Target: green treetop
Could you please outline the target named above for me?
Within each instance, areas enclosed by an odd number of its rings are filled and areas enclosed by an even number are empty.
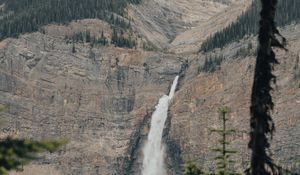
[[[229,120],[227,115],[230,111],[231,110],[227,107],[222,107],[218,110],[220,117],[220,118],[222,121],[222,128],[220,129],[212,129],[211,132],[219,134],[221,138],[222,139],[218,140],[220,147],[213,149],[213,151],[218,153],[219,155],[215,158],[217,161],[217,175],[235,175],[239,173],[237,173],[231,172],[229,169],[229,164],[233,162],[234,161],[230,160],[230,156],[235,153],[237,152],[233,150],[231,150],[227,147],[231,144],[230,143],[228,140],[228,136],[236,132],[235,131],[235,130],[227,128],[227,121]]]

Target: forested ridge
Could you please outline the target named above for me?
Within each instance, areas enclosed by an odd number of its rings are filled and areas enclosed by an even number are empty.
[[[259,28],[259,24],[257,16],[259,16],[261,6],[260,4],[260,0],[254,0],[252,4],[247,11],[246,11],[234,22],[227,27],[211,36],[201,45],[200,51],[208,52],[216,48],[221,48],[230,43],[241,39],[247,35],[253,35],[257,34]],[[276,24],[280,27],[291,24],[291,23],[300,21],[300,0],[278,0],[277,12],[276,17]]]
[[[106,21],[113,25],[123,27],[128,27],[128,25],[123,19],[119,19],[114,13],[122,16],[126,16],[125,8],[128,3],[138,3],[142,0],[73,0],[1,0],[0,3],[5,3],[4,8],[0,10],[0,40],[4,39],[8,37],[16,37],[20,34],[30,32],[38,31],[41,26],[52,23],[67,23],[73,20],[88,18],[98,18]]]

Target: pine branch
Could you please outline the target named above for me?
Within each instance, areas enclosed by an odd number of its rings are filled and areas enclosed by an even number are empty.
[[[49,140],[36,141],[28,140],[22,140],[7,138],[7,139],[0,141],[0,174],[7,174],[8,171],[12,170],[16,170],[20,169],[23,165],[27,164],[29,161],[34,160],[38,158],[37,153],[39,153],[47,151],[52,152],[56,151],[59,147],[68,143],[64,140],[51,141]]]

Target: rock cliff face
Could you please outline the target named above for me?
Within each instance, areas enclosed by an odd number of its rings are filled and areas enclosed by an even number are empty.
[[[183,161],[195,160],[206,169],[213,169],[212,162],[213,154],[210,150],[216,143],[216,136],[208,134],[208,130],[219,125],[216,110],[220,105],[226,105],[232,108],[231,118],[232,126],[237,129],[244,128],[232,138],[233,146],[239,150],[241,157],[235,157],[240,160],[235,166],[240,169],[247,163],[248,150],[246,146],[248,139],[249,100],[254,66],[254,57],[243,59],[230,59],[241,46],[238,42],[224,49],[224,54],[228,60],[223,63],[220,70],[211,74],[197,73],[198,66],[202,64],[205,56],[194,53],[206,37],[227,25],[249,5],[250,1],[228,0],[145,0],[139,5],[128,7],[129,18],[133,18],[133,30],[136,35],[158,47],[160,51],[144,51],[140,48],[134,49],[125,49],[109,46],[92,48],[87,44],[75,44],[75,53],[71,45],[64,40],[65,35],[88,30],[95,35],[104,30],[105,37],[111,35],[112,31],[108,24],[100,20],[90,19],[75,21],[67,25],[50,25],[45,27],[42,33],[38,32],[24,35],[17,39],[6,39],[0,43],[0,103],[9,107],[8,112],[0,114],[2,120],[1,131],[1,138],[7,136],[38,139],[43,138],[66,138],[71,142],[59,152],[45,155],[37,162],[25,167],[24,171],[12,174],[35,175],[47,174],[64,175],[72,174],[85,175],[131,175],[140,174],[143,142],[148,133],[151,114],[160,97],[167,93],[176,74],[181,74],[178,90],[172,103],[164,135],[167,151],[168,174],[180,175]],[[275,121],[277,125],[277,132],[274,139],[274,153],[278,161],[296,162],[299,158],[299,118],[300,114],[299,105],[300,101],[299,86],[299,52],[300,41],[299,26],[291,26],[284,30],[291,40],[289,53],[278,51],[281,63],[276,68],[279,78],[274,93],[276,102]]]

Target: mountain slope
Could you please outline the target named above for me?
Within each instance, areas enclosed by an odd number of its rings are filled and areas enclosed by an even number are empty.
[[[90,31],[91,35],[100,36],[102,31],[107,38],[111,38],[113,32],[114,24],[109,21],[105,22],[97,19],[85,19],[63,24],[52,23],[47,25],[39,32],[22,34],[17,39],[7,38],[0,42],[0,103],[9,106],[9,112],[1,115],[7,122],[2,128],[1,136],[23,137],[36,139],[43,138],[67,138],[71,142],[60,152],[46,155],[41,161],[34,163],[25,170],[24,174],[40,174],[47,169],[58,174],[92,174],[113,175],[140,174],[140,151],[143,140],[146,137],[151,114],[159,98],[168,91],[169,86],[175,76],[184,70],[185,60],[179,55],[145,51],[141,48],[134,49],[123,49],[109,45],[92,47],[86,42],[71,43],[66,41],[65,37],[74,33]],[[191,22],[179,22],[180,18],[172,16],[176,10],[168,11],[172,9],[179,9],[178,4],[165,4],[165,1],[144,1],[142,5],[131,6],[128,10],[130,20],[131,9],[153,9],[142,14],[149,17],[145,19],[134,19],[131,25],[134,34],[149,39],[153,34],[138,32],[144,30],[144,25],[138,25],[150,22],[150,27],[145,29],[149,31],[158,26],[158,31],[165,39],[156,42],[167,45],[168,41],[183,29],[179,26],[173,26],[177,23],[184,24],[197,23],[198,16]],[[165,25],[151,15],[158,13],[153,5],[158,4],[162,12],[170,19],[174,19]],[[175,31],[172,35],[166,34],[169,28]],[[208,3],[212,6],[216,4],[223,7],[227,6],[220,3]],[[191,3],[191,1],[177,1],[181,6],[186,2]],[[36,12],[29,9],[28,14],[33,14]],[[215,14],[213,9],[208,16]],[[48,14],[59,14],[54,11]],[[194,14],[192,9],[190,14]],[[3,27],[5,23],[1,23]]]
[[[181,175],[182,160],[201,158],[197,163],[207,162],[204,167],[209,169],[209,147],[215,143],[207,138],[208,125],[214,126],[218,124],[212,119],[215,115],[215,107],[225,103],[238,112],[233,115],[233,125],[247,127],[247,99],[251,82],[251,71],[253,67],[253,58],[224,61],[221,70],[213,74],[197,73],[207,55],[196,54],[202,41],[211,34],[225,27],[233,21],[250,5],[250,1],[227,0],[145,0],[138,4],[122,5],[123,14],[109,7],[110,11],[104,14],[113,13],[114,19],[121,19],[131,24],[128,28],[124,28],[109,19],[80,19],[85,17],[94,18],[95,12],[101,12],[101,9],[86,11],[80,5],[74,9],[80,10],[78,19],[64,23],[47,21],[40,31],[25,33],[16,38],[6,38],[0,42],[0,103],[9,107],[8,113],[0,113],[1,118],[5,119],[5,124],[1,126],[1,137],[7,136],[33,138],[67,138],[71,142],[58,153],[48,154],[38,161],[25,168],[24,172],[15,173],[26,175],[39,175],[48,171],[58,175],[87,175],[138,175],[141,171],[142,146],[149,130],[150,117],[160,97],[168,92],[171,83],[176,75],[181,74],[181,79],[166,127],[164,140],[167,145],[167,161],[170,174]],[[277,97],[282,108],[287,108],[283,102],[293,101],[292,107],[298,104],[298,93],[292,75],[296,75],[292,67],[296,65],[296,54],[300,48],[296,45],[289,48],[294,53],[288,54],[279,73],[284,72],[280,78],[280,92]],[[132,37],[138,43],[136,48],[121,48],[110,44],[93,46],[88,40],[94,36],[99,37],[103,34],[110,42],[115,29],[125,37]],[[232,58],[241,47],[237,42],[224,50],[224,58]],[[246,150],[245,146],[247,134],[236,136],[235,144],[241,143],[241,150]],[[296,160],[298,153],[293,157],[282,156],[283,143],[275,147],[280,158]],[[284,134],[299,130],[292,126],[287,127],[283,124],[278,131]],[[296,28],[288,38],[298,44],[299,34]],[[76,41],[69,39],[84,32],[84,39]],[[289,118],[292,124],[299,121],[296,115]],[[65,14],[69,11],[55,13],[63,9],[55,9],[50,14]],[[293,113],[282,109],[282,116],[289,116]],[[292,134],[291,140],[297,142],[299,137]],[[99,2],[111,3],[116,1],[99,0]],[[152,48],[143,48],[143,44],[149,44]],[[80,16],[84,13],[92,16]],[[88,10],[94,7],[89,4]],[[32,0],[29,2],[40,2],[37,0]],[[25,15],[26,9],[21,9]],[[248,158],[243,155],[243,161]],[[282,120],[277,116],[275,120]],[[249,40],[240,43],[249,43]],[[292,111],[297,115],[298,111]],[[64,2],[72,3],[68,0]]]
[[[206,55],[199,54],[198,58],[193,60],[180,89],[177,93],[171,109],[171,125],[169,135],[165,138],[172,138],[172,143],[178,145],[179,151],[184,161],[192,160],[196,160],[198,164],[207,170],[211,170],[215,168],[215,153],[210,149],[217,144],[218,135],[210,134],[210,130],[219,128],[221,124],[218,118],[217,109],[221,106],[227,106],[231,108],[229,127],[238,130],[230,139],[233,149],[239,151],[234,157],[235,162],[232,166],[236,171],[243,172],[249,164],[249,160],[250,151],[247,146],[249,140],[248,135],[250,114],[249,110],[252,84],[255,64],[255,57],[252,53],[250,56],[242,56],[236,55],[237,51],[247,46],[250,41],[255,49],[256,43],[256,38],[252,37],[233,43],[229,44],[221,50],[217,50],[212,53],[210,52],[206,54],[223,54],[225,59],[218,70],[212,73],[199,72],[199,68],[203,63]],[[278,50],[276,52],[280,64],[275,66],[274,72],[277,77],[277,83],[274,87],[273,93],[275,105],[275,109],[273,113],[276,129],[272,143],[271,141],[273,157],[276,163],[287,168],[294,166],[298,168],[296,172],[300,172],[299,162],[300,158],[299,145],[300,139],[299,135],[300,115],[300,48],[300,24],[285,27],[280,29],[289,42],[288,49],[290,51]]]

